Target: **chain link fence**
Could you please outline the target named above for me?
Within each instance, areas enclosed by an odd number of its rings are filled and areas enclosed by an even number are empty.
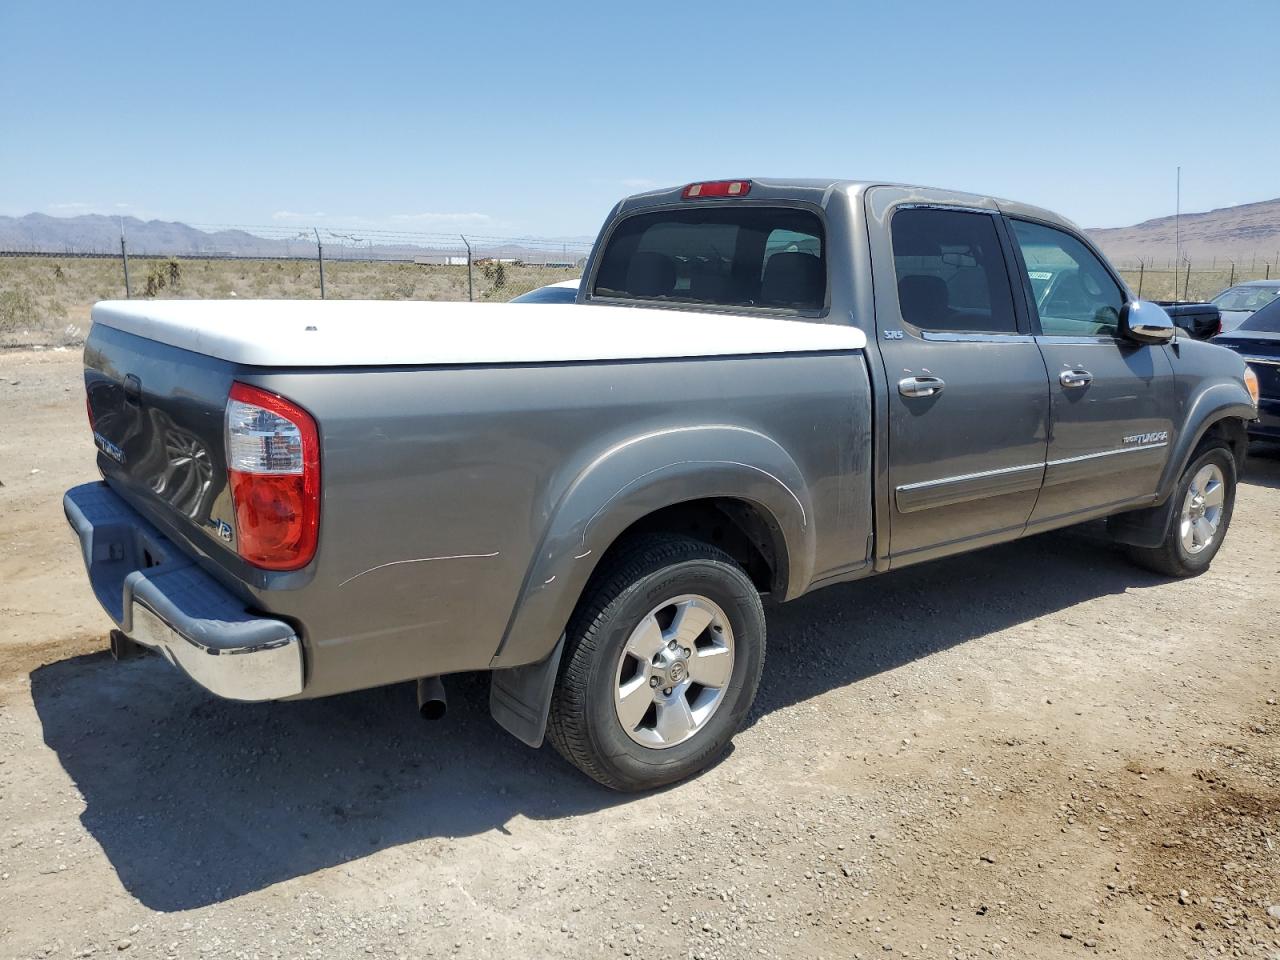
[[[22,237],[0,249],[0,347],[73,345],[84,339],[92,303],[102,299],[149,298],[386,299],[504,301],[538,287],[580,276],[591,246],[590,240],[438,234],[405,231],[206,224],[148,224],[145,235],[132,238],[114,222],[101,217],[97,232],[90,231],[74,244]],[[1146,260],[1119,263],[1121,274],[1140,297],[1157,300],[1204,300],[1243,280],[1280,278],[1280,251],[1274,258],[1218,259],[1203,263]]]
[[[1138,297],[1150,300],[1206,301],[1234,284],[1252,280],[1280,279],[1280,266],[1268,260],[1255,259],[1238,263],[1228,260],[1212,260],[1207,265],[1185,260],[1176,268],[1171,261],[1129,263],[1118,266],[1120,273]]]
[[[33,241],[0,251],[0,347],[72,345],[84,339],[92,303],[104,299],[264,298],[269,299],[371,299],[504,301],[541,286],[580,276],[592,243],[584,239],[516,238],[325,228],[296,229],[215,225],[175,226],[168,237],[131,240],[123,231],[117,239],[92,235],[74,244]]]

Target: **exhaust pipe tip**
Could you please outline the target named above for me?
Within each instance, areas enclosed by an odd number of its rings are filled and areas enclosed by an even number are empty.
[[[113,629],[109,634],[109,647],[112,658],[118,662],[138,657],[142,655],[145,649],[126,635],[121,631]]]
[[[417,699],[419,712],[424,720],[439,720],[445,715],[447,708],[447,700],[443,682],[439,676],[431,676],[417,679]]]

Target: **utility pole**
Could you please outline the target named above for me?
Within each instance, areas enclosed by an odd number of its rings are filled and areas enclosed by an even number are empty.
[[[1176,184],[1175,238],[1175,263],[1181,263],[1180,230],[1180,183],[1181,167],[1177,165]],[[1175,300],[1177,299],[1176,288],[1176,272],[1175,274],[1174,286],[1175,284],[1174,296]]]
[[[325,283],[324,270],[323,247],[318,232],[318,228],[313,228],[317,245],[319,270],[320,290],[321,299],[325,299]]]
[[[120,218],[120,239],[126,299],[131,298],[128,260],[123,218]]]

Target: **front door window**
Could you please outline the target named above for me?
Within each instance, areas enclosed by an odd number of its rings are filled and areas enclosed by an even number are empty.
[[[1014,220],[1011,225],[1025,262],[1043,333],[1048,336],[1114,336],[1118,334],[1119,313],[1126,297],[1107,269],[1084,243],[1066,232],[1038,223]]]

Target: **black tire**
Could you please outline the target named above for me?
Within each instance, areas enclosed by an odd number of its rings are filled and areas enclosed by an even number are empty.
[[[643,791],[681,780],[703,770],[721,754],[746,717],[757,691],[764,661],[766,629],[761,597],[745,572],[728,554],[706,543],[684,537],[661,535],[642,537],[623,547],[589,583],[567,628],[566,645],[549,713],[548,738],[563,757],[601,784],[619,791]],[[705,597],[717,603],[727,618],[733,634],[733,662],[720,704],[688,740],[660,749],[637,744],[625,731],[614,706],[614,691],[624,647],[639,622],[664,601],[687,593]]]
[[[1172,497],[1172,515],[1163,543],[1153,548],[1130,546],[1127,551],[1134,562],[1152,571],[1172,577],[1188,577],[1198,575],[1207,569],[1224,541],[1233,512],[1237,480],[1236,463],[1231,449],[1224,442],[1213,440],[1199,448],[1180,477]],[[1223,498],[1221,519],[1212,540],[1199,552],[1191,553],[1183,545],[1181,518],[1183,506],[1193,479],[1208,464],[1216,465],[1223,475]]]

